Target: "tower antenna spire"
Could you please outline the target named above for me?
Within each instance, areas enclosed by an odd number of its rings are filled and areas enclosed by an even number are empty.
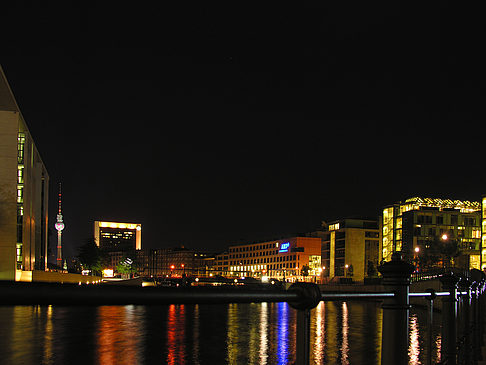
[[[59,210],[58,214],[61,214],[61,195],[62,197],[61,188],[61,181],[59,184]]]

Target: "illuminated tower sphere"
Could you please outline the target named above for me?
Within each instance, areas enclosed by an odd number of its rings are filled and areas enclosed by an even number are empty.
[[[59,268],[62,268],[62,230],[64,229],[65,225],[64,226],[61,210],[61,183],[59,183],[59,208],[57,218],[57,222],[55,223],[55,227],[58,232],[57,258],[56,263]]]

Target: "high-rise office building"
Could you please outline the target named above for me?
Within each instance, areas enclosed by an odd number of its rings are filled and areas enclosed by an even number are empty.
[[[3,71],[0,66],[0,216],[0,280],[23,280],[22,275],[26,276],[34,270],[46,270],[47,264],[47,251],[48,197],[49,175],[33,140],[32,136],[22,115]]]
[[[446,199],[414,197],[401,202],[385,207],[383,211],[382,224],[382,253],[384,261],[389,261],[393,252],[401,251],[405,258],[411,259],[420,252],[429,247],[431,243],[437,240],[451,240],[456,242],[461,254],[455,260],[458,267],[481,269],[481,203],[477,201],[465,201]]]
[[[141,224],[135,223],[120,223],[116,222],[94,221],[94,239],[97,246],[106,251],[113,251],[128,252],[142,249],[141,238]]]

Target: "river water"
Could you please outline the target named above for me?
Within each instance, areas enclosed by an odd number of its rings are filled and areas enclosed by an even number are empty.
[[[10,306],[0,307],[0,364],[48,364],[213,364],[293,364],[295,360],[296,312],[286,303],[260,303],[255,304],[137,306],[96,306],[76,307],[50,306]],[[312,311],[311,344],[311,364],[380,364],[382,313],[379,302],[322,302]],[[426,323],[425,311],[413,309],[410,318],[410,342],[409,353],[412,364],[425,364],[426,348],[424,343]],[[434,326],[434,338],[433,359],[440,350],[439,324]]]

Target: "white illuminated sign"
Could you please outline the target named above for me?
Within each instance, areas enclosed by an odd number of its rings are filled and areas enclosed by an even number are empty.
[[[289,242],[285,242],[280,245],[280,248],[279,253],[288,252],[290,245],[290,243]]]

